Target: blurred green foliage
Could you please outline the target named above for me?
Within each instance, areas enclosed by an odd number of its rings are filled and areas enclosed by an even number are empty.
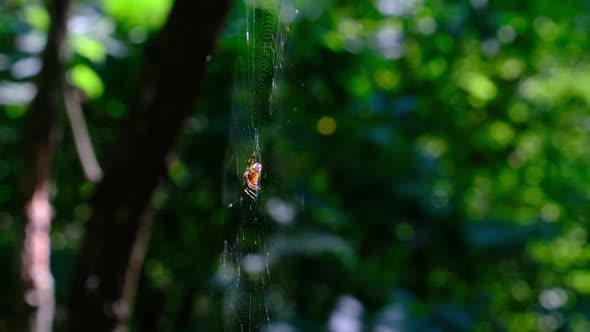
[[[360,324],[370,331],[590,331],[590,246],[587,241],[590,218],[590,74],[587,51],[590,47],[590,1],[571,1],[313,0],[284,0],[281,15],[288,28],[283,72],[278,79],[278,108],[272,116],[277,134],[267,155],[262,156],[274,176],[263,178],[261,198],[275,232],[270,235],[272,294],[268,300],[273,331],[361,331],[336,328],[340,324]],[[225,241],[232,241],[232,228],[239,222],[223,197],[234,179],[226,180],[229,136],[237,57],[245,55],[243,27],[247,19],[238,5],[210,62],[209,73],[164,184],[154,199],[158,212],[141,281],[132,326],[135,331],[218,331],[223,324],[223,289],[217,281]],[[173,1],[88,0],[78,2],[71,17],[67,77],[88,96],[84,108],[99,159],[105,162],[140,77],[143,50],[164,21]],[[17,249],[18,178],[21,168],[23,114],[35,91],[32,84],[49,19],[39,0],[11,0],[0,3],[0,247],[2,270],[8,272],[10,259],[3,256]],[[65,130],[55,168],[53,247],[52,261],[60,310],[67,295],[72,262],[80,240],[94,186],[83,179],[69,132]],[[17,295],[2,291],[0,306],[9,306]],[[7,274],[1,275],[0,283],[9,289]]]

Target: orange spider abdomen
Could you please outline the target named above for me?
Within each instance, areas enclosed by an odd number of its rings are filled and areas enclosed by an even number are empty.
[[[262,166],[260,163],[256,163],[249,167],[244,174],[244,177],[249,188],[253,190],[259,190],[259,181],[262,168]]]

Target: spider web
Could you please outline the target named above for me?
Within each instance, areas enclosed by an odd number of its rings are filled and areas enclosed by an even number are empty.
[[[280,19],[281,0],[245,0],[239,4],[237,15],[242,18],[238,31],[240,47],[236,69],[232,113],[232,126],[230,134],[230,150],[226,159],[226,178],[224,190],[224,200],[231,211],[232,221],[238,224],[234,241],[225,243],[220,270],[224,274],[227,288],[224,302],[224,331],[259,331],[269,324],[271,316],[267,299],[269,293],[271,278],[269,263],[270,255],[268,244],[270,224],[263,208],[264,201],[273,194],[272,182],[273,176],[273,143],[279,128],[273,114],[278,108],[278,81],[282,72],[285,37],[285,29]],[[254,155],[255,161],[262,164],[261,188],[255,200],[246,194],[242,185],[242,179],[249,157]]]

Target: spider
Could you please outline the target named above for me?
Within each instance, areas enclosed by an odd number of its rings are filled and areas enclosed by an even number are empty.
[[[248,161],[248,166],[243,176],[243,190],[251,199],[256,200],[257,198],[258,192],[260,189],[259,181],[261,176],[262,166],[260,163],[256,162],[256,157],[254,152]]]

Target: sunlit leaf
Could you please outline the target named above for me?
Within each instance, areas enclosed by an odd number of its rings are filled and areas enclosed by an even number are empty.
[[[460,76],[459,81],[459,85],[474,97],[485,102],[489,101],[496,97],[497,93],[497,89],[495,84],[486,76],[480,73],[474,72],[465,72]]]
[[[40,6],[34,5],[30,5],[25,7],[24,11],[24,15],[25,19],[30,25],[36,29],[43,30],[47,30],[49,26],[50,20],[49,14],[47,13],[46,9]]]
[[[493,141],[497,144],[501,146],[505,146],[512,142],[515,135],[515,133],[512,127],[506,123],[501,121],[495,121],[488,127],[489,131],[489,135]]]
[[[104,0],[104,6],[107,13],[113,16],[125,26],[129,28],[139,26],[151,29],[156,29],[163,25],[170,10],[172,4],[172,0],[144,0],[140,1],[134,0]]]
[[[573,272],[569,275],[569,279],[570,285],[580,292],[586,294],[590,294],[590,272],[581,270],[580,270]]]
[[[71,39],[71,43],[73,48],[77,53],[93,62],[100,62],[104,60],[106,56],[106,50],[104,46],[99,42],[91,38],[84,36],[76,36]]]
[[[80,64],[72,68],[70,72],[70,77],[73,84],[82,90],[91,98],[97,98],[101,96],[103,92],[104,88],[102,80],[99,76],[93,69],[88,66]]]

